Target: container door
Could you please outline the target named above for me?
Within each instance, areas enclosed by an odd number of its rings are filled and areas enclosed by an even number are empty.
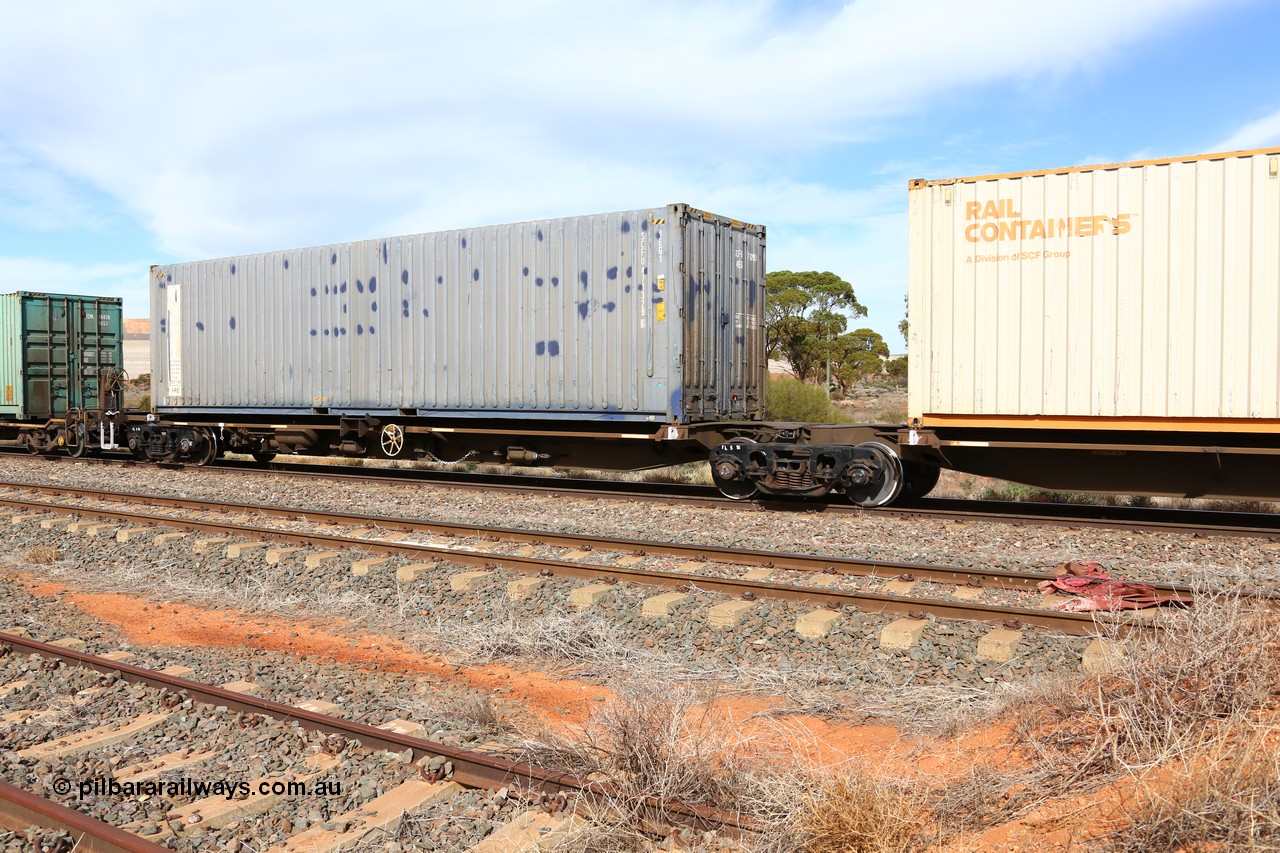
[[[34,419],[63,418],[73,410],[95,410],[103,408],[103,371],[118,371],[122,355],[122,334],[121,305],[117,299],[43,294],[30,294],[23,297],[25,388],[27,396],[26,417]],[[118,407],[118,400],[107,401],[112,408]]]
[[[763,412],[763,386],[766,367],[763,317],[764,295],[764,229],[733,222],[688,209],[682,214],[684,283],[682,310],[684,331],[684,418],[689,421],[733,420],[759,418]]]
[[[65,416],[68,405],[69,364],[67,302],[65,298],[33,293],[25,298],[22,304],[24,336],[25,389],[27,404],[25,417],[38,420]]]
[[[122,357],[122,307],[117,300],[104,301],[94,298],[79,298],[67,307],[73,330],[73,336],[70,345],[72,363],[75,368],[69,391],[70,407],[91,410],[118,409],[120,402],[113,391],[104,397],[104,388],[115,388],[109,377],[119,370]]]

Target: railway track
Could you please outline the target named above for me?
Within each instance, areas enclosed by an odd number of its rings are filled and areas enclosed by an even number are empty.
[[[842,499],[737,501],[724,497],[715,487],[691,484],[563,478],[531,475],[463,473],[426,469],[407,469],[273,461],[265,463],[236,459],[222,459],[196,470],[213,473],[262,474],[296,477],[320,477],[349,482],[424,484],[453,488],[503,491],[692,504],[749,511],[819,513],[1002,522],[1009,524],[1104,528],[1149,533],[1251,537],[1280,542],[1280,516],[1268,513],[1003,501],[924,498],[909,504],[871,509],[852,506]],[[73,463],[137,465],[128,455],[75,458],[59,456],[33,457],[24,450],[0,446],[0,456],[54,464]],[[177,469],[185,466],[156,466]]]
[[[713,592],[748,602],[759,599],[801,602],[836,611],[845,608],[861,612],[1030,625],[1079,636],[1095,634],[1099,619],[1117,622],[1120,629],[1151,623],[1117,616],[1054,610],[1037,588],[1053,575],[978,567],[967,568],[704,546],[501,528],[242,503],[198,501],[142,494],[1,483],[11,491],[0,502],[14,520],[53,526],[55,517],[89,519],[141,528],[159,526],[208,534],[216,547],[230,546],[231,537],[249,543],[277,542],[333,556],[350,550],[412,559],[421,574],[441,563],[481,570],[479,575],[502,567],[530,578],[557,577],[588,581],[592,595],[618,583]],[[1153,583],[1156,592],[1190,601],[1188,589]],[[14,495],[23,491],[63,500],[41,500]],[[660,559],[680,564],[656,568],[645,565]],[[396,533],[414,534],[426,541],[413,542]],[[335,526],[350,528],[345,534],[325,532]],[[1021,603],[992,601],[1013,596]]]
[[[0,694],[7,710],[0,718],[0,737],[11,742],[18,763],[60,776],[37,780],[40,793],[0,784],[0,825],[22,830],[33,824],[69,834],[79,849],[139,853],[164,849],[157,841],[192,850],[225,840],[216,832],[273,812],[288,811],[289,799],[333,794],[334,773],[360,771],[388,788],[347,812],[309,823],[269,848],[274,853],[337,851],[393,831],[405,812],[446,801],[466,788],[501,792],[499,800],[510,804],[508,819],[470,850],[480,853],[516,849],[516,841],[553,840],[573,829],[575,807],[588,820],[592,803],[613,793],[608,782],[593,781],[425,739],[413,723],[395,720],[377,727],[336,716],[337,707],[321,701],[287,705],[254,696],[257,686],[247,681],[214,687],[191,679],[188,668],[149,669],[128,663],[127,651],[103,657],[85,654],[74,637],[46,644],[14,632],[0,632]],[[203,794],[199,785],[173,782],[176,774],[190,781],[212,760],[246,742],[250,751],[292,739],[308,744],[298,765],[227,781],[236,791]],[[682,826],[738,839],[759,829],[732,811],[655,800],[639,804],[638,817],[647,830],[658,833]],[[140,817],[116,827],[61,804],[131,796],[146,800],[154,796],[168,801],[163,818]],[[115,713],[108,723],[92,726],[65,722],[70,707],[92,705]],[[85,766],[111,767],[105,778],[69,778]],[[143,745],[134,742],[160,727],[176,735]],[[76,763],[95,752],[107,764]]]
[[[0,501],[0,525],[29,525],[132,542],[138,537],[178,536],[196,553],[257,554],[306,549],[292,556],[351,562],[352,572],[362,563],[370,571],[368,553],[402,558],[395,575],[413,583],[424,572],[448,572],[454,590],[512,573],[509,589],[540,583],[547,575],[584,582],[570,593],[589,602],[620,584],[670,589],[644,602],[679,599],[693,592],[720,593],[725,599],[715,607],[732,613],[771,599],[809,603],[819,607],[796,621],[795,631],[817,631],[852,612],[899,616],[880,633],[881,647],[901,649],[900,637],[918,638],[925,618],[976,620],[997,625],[977,646],[996,636],[996,656],[1015,657],[1022,627],[1034,626],[1069,635],[1090,635],[1098,631],[1098,616],[1050,610],[1035,590],[1045,574],[791,554],[512,529],[231,502],[214,503],[132,493],[3,482],[8,492]],[[531,803],[582,795],[582,781],[554,774],[539,778],[537,768],[473,769],[465,751],[411,737],[349,728],[349,721],[332,724],[325,712],[280,705],[271,709],[273,719],[291,719],[359,742],[366,748],[403,754],[406,749],[413,763],[443,759],[454,767],[453,783],[483,787],[508,786],[514,773]],[[179,675],[166,682],[114,660],[91,659],[76,651],[0,634],[0,647],[94,669],[129,683],[146,684],[239,714],[261,714],[264,700],[205,685],[191,686]],[[90,831],[76,811],[76,823],[59,823],[58,810],[17,794],[20,803],[0,803],[0,818],[19,823],[35,820],[87,838]],[[752,826],[723,811],[676,807],[683,825],[704,829],[718,827],[727,834],[751,832]],[[1116,633],[1157,626],[1142,619],[1103,616]],[[110,846],[118,841],[79,849],[150,850],[155,846]],[[1021,606],[981,599],[1016,597],[1026,602]],[[1189,595],[1173,586],[1160,586],[1159,592]],[[149,844],[147,836],[129,836],[127,843]],[[1112,653],[1105,646],[1092,652],[1095,658]],[[372,829],[366,822],[342,832]]]

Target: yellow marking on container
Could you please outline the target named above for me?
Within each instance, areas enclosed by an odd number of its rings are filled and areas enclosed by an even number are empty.
[[[659,275],[657,278],[657,284],[659,291],[665,290],[665,275]]]
[[[655,321],[665,321],[665,302],[659,302],[656,304],[655,315]]]

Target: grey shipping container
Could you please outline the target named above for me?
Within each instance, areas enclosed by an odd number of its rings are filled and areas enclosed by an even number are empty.
[[[685,423],[762,418],[766,366],[764,332],[765,229],[680,205],[362,241],[154,267],[151,276],[153,398],[157,412],[353,413],[530,419],[611,420]]]
[[[122,306],[120,298],[26,292],[0,295],[0,415],[38,422],[63,418],[71,411],[119,408],[118,379],[122,363]]]

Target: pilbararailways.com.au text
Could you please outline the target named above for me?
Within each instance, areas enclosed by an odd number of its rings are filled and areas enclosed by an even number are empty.
[[[100,777],[76,782],[61,778],[55,779],[52,785],[54,792],[64,796],[74,791],[80,799],[95,797],[133,798],[158,796],[191,798],[222,797],[228,800],[245,799],[256,796],[286,796],[291,797],[341,795],[343,791],[342,782],[334,779],[237,781],[226,779],[210,781],[188,778],[169,780],[120,781]]]

